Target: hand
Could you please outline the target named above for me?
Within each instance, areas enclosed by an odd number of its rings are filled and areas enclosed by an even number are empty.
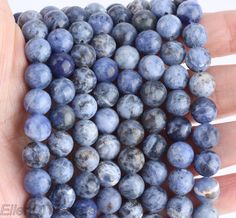
[[[27,142],[23,132],[23,126],[26,116],[25,112],[22,105],[23,99],[27,89],[24,80],[24,73],[27,63],[24,54],[24,40],[21,32],[19,28],[15,23],[13,17],[6,0],[0,0],[0,85],[1,89],[0,96],[0,136],[0,175],[1,179],[0,186],[0,211],[4,205],[17,205],[17,207],[24,207],[27,195],[23,187],[23,179],[26,168],[21,158],[21,153],[23,148]],[[209,37],[209,43],[206,45],[213,57],[217,57],[236,53],[236,11],[225,12],[205,14],[202,22],[208,31]],[[216,103],[218,107],[218,118],[223,118],[236,114],[236,64],[229,66],[222,66],[212,67],[208,70],[215,78],[217,85],[216,93],[211,97]],[[214,149],[222,157],[222,167],[227,167],[236,164],[235,140],[236,122],[222,123],[215,125],[220,129],[221,135],[221,143]],[[221,187],[221,194],[220,199],[216,202],[216,206],[222,213],[226,213],[236,211],[236,174],[218,177]],[[12,210],[11,216],[0,214],[1,217],[25,217],[23,214],[19,215]],[[8,210],[4,211],[8,214],[10,206],[5,206]]]

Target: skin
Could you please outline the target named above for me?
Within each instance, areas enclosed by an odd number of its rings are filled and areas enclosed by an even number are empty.
[[[27,89],[24,80],[24,72],[27,65],[26,59],[24,55],[24,40],[21,32],[19,28],[15,23],[13,17],[6,0],[0,0],[0,88],[1,86],[0,101],[1,105],[0,110],[0,174],[1,178],[0,189],[0,205],[5,204],[17,204],[18,207],[23,207],[28,197],[23,187],[23,178],[25,174],[26,168],[21,159],[21,153],[23,148],[26,144],[27,140],[23,132],[23,125],[26,118],[26,114],[23,108],[22,102]],[[202,20],[203,25],[206,26],[209,36],[207,47],[214,58],[236,53],[236,11],[230,11],[228,12],[222,12],[205,14]],[[235,83],[236,77],[236,64],[229,66],[222,66],[210,67],[209,71],[215,78],[217,85],[216,91],[212,97],[218,107],[218,119],[227,117],[236,114],[236,87]],[[236,122],[225,123],[220,119],[217,125],[221,133],[221,139],[219,144],[214,150],[222,157],[222,167],[232,166],[236,164],[235,142],[235,136]],[[235,211],[236,197],[236,174],[218,176],[218,180],[221,186],[221,195],[215,206],[219,209],[220,213],[227,213]],[[21,216],[13,215],[10,217],[26,217],[23,215]],[[215,22],[217,19],[217,26]]]

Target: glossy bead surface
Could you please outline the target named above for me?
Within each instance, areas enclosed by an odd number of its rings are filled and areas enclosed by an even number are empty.
[[[172,14],[174,13],[174,9],[175,9],[173,4],[171,0],[151,0],[150,4],[150,8],[153,13],[159,18],[165,15],[166,14]]]
[[[138,201],[134,200],[130,200],[130,201],[125,202],[122,206],[119,211],[120,218],[141,218],[143,215],[143,210],[142,206]]]
[[[79,21],[82,21],[87,19],[87,14],[84,9],[78,6],[71,6],[73,7],[69,7],[65,12],[66,16],[67,16],[71,24],[72,23]]]
[[[102,5],[98,3],[95,2],[93,3],[88,4],[85,8],[85,10],[89,18],[92,14],[93,14],[97,12],[106,12],[106,10],[103,5]]]
[[[216,209],[210,204],[203,204],[201,205],[195,209],[193,216],[193,218],[203,218],[201,217],[210,218],[219,218],[219,215],[217,209]]]
[[[150,5],[148,1],[144,0],[134,0],[128,4],[127,7],[131,12],[132,14],[136,14],[139,11],[147,9],[150,9]]]
[[[130,22],[132,17],[132,14],[127,8],[120,4],[121,5],[115,5],[108,10],[108,13],[112,19],[115,25],[116,24],[123,22]]]
[[[50,11],[54,10],[58,10],[60,9],[54,6],[47,6],[43,8],[42,8],[40,12],[40,13],[44,18],[44,15]]]
[[[81,199],[77,201],[76,202],[72,208],[73,214],[76,217],[95,218],[97,217],[97,206],[93,200],[87,199]]]
[[[36,11],[34,10],[30,10],[26,11],[20,14],[19,18],[18,16],[18,20],[17,22],[20,27],[24,27],[22,26],[27,22],[31,20],[42,20],[42,15]]]

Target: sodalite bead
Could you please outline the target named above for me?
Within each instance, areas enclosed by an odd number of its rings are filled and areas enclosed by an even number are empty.
[[[74,139],[79,145],[84,146],[90,146],[95,143],[98,137],[98,130],[96,126],[92,121],[88,120],[81,120],[75,123],[73,131]]]
[[[13,14],[16,25],[17,23],[19,18],[22,13],[23,12],[18,12]]]
[[[44,197],[33,197],[35,198],[31,198],[27,201],[26,208],[26,212],[27,216],[32,217],[50,218],[53,214],[53,206],[51,202],[48,198]]]
[[[48,168],[48,172],[51,177],[53,182],[57,184],[63,184],[68,182],[72,177],[74,173],[74,168],[72,162],[70,161],[66,158],[57,158],[59,159],[52,160],[49,164]]]
[[[102,5],[98,3],[94,2],[95,3],[91,3],[87,5],[84,9],[86,12],[88,17],[89,17],[93,14],[99,12],[104,12],[105,14],[106,10],[105,7]]]
[[[219,142],[219,140],[220,136],[219,131],[217,128],[210,124],[206,123],[196,127],[193,132],[192,137],[193,140],[195,144],[196,145],[202,149],[210,149],[217,145]]]
[[[97,83],[97,79],[95,73],[90,69],[86,67],[82,67],[82,68],[77,69],[73,72],[72,81],[73,82],[75,87],[76,93],[81,94],[88,93],[92,92],[94,88],[95,88]]]
[[[66,184],[61,184],[63,185],[58,185],[54,186],[49,196],[49,198],[51,201],[55,209],[63,210],[68,209],[72,207],[75,201],[76,197],[74,190],[68,185]]]
[[[148,188],[144,191],[144,192],[141,199],[143,207],[149,212],[152,213],[156,213],[163,210],[165,207],[168,199],[166,191],[162,188],[157,186],[152,186]]]
[[[128,4],[127,7],[131,12],[132,14],[136,14],[139,11],[147,9],[150,9],[150,5],[148,1],[144,0],[134,0]]]
[[[119,75],[117,80],[117,84],[120,91],[125,94],[134,94],[138,92],[142,84],[142,78],[136,71],[130,70],[123,70]]]
[[[166,142],[165,138],[158,134],[150,134],[152,135],[148,135],[146,139],[144,140],[143,145],[143,151],[144,153],[149,159],[154,160],[158,160],[163,155],[166,150],[167,146],[167,142]]]
[[[77,201],[76,202],[73,207],[72,210],[74,216],[77,217],[92,218],[96,218],[97,216],[97,206],[93,200],[87,199],[81,199]]]
[[[115,25],[122,22],[128,22],[128,23],[130,22],[132,17],[132,13],[127,8],[122,5],[115,5],[109,9],[108,12],[108,13],[112,19]]]
[[[49,175],[45,170],[39,169],[33,169],[29,171],[28,171],[24,179],[24,187],[26,191],[30,194],[34,196],[41,196],[47,193],[49,190],[51,186],[51,179]]]
[[[194,188],[194,192],[196,197],[202,202],[205,203],[209,203],[214,201],[218,199],[220,192],[220,186],[217,180],[213,178],[209,178],[205,177],[196,181]]]
[[[168,67],[165,72],[163,78],[164,84],[170,89],[184,89],[187,85],[189,80],[189,76],[188,72],[183,66],[179,65],[174,65],[169,67]]]
[[[75,122],[75,115],[73,110],[70,106],[66,105],[59,105],[51,111],[50,117],[50,121],[51,121],[53,127],[58,130],[68,130],[72,128]]]
[[[167,122],[166,130],[167,128],[167,133],[170,138],[175,141],[183,141],[187,140],[187,139],[191,133],[192,126],[191,125],[190,121],[184,117],[175,117],[171,119]]]
[[[31,20],[42,20],[42,15],[36,11],[32,10],[27,10],[29,11],[26,11],[22,13],[21,14],[19,17],[17,22],[20,27],[22,28],[25,23]]]
[[[212,95],[212,94],[215,90],[216,84],[214,79],[212,75],[206,72],[201,72],[203,73],[195,73],[191,78],[189,82],[189,88],[192,94],[198,97],[208,97]]]
[[[139,73],[144,79],[152,81],[159,80],[162,76],[164,72],[165,68],[164,63],[158,56],[154,55],[146,55],[148,56],[144,56],[140,61],[138,67],[138,71]]]
[[[142,206],[138,201],[134,200],[130,200],[130,201],[125,202],[122,206],[119,211],[119,217],[122,218],[139,218],[143,217],[143,210]]]
[[[167,14],[173,14],[175,11],[175,6],[171,0],[151,0],[150,5],[151,11],[159,18]]]
[[[116,137],[117,136],[107,134],[105,135],[101,135],[98,139],[96,143],[96,149],[99,154],[100,158],[106,160],[111,160],[115,158],[118,154],[120,150],[121,145],[120,144],[120,143]]]
[[[119,124],[119,117],[115,110],[114,110],[110,108],[103,108],[99,110],[98,110],[95,116],[95,118],[94,120],[97,127],[98,131],[105,134],[109,134],[114,132],[117,128]]]
[[[94,48],[96,52],[97,58],[107,57],[111,57],[115,51],[116,47],[116,43],[114,39],[110,35],[103,33],[95,36],[92,41],[91,44]]]
[[[152,108],[154,109],[150,109],[144,112],[142,116],[142,123],[144,127],[148,132],[153,133],[158,133],[162,131],[165,127],[166,123],[166,116],[164,112],[161,109],[157,108]]]
[[[70,212],[66,210],[61,210],[63,211],[58,211],[53,214],[52,217],[53,218],[75,218]]]
[[[22,154],[22,158],[27,165],[28,166],[34,168],[41,168],[45,166],[46,166],[49,161],[50,157],[50,152],[47,146],[47,145],[44,144],[39,142],[31,142],[23,149]]]
[[[47,139],[50,136],[52,128],[50,123],[48,119],[44,115],[36,114],[35,115],[31,115],[26,121],[24,127],[24,131],[26,135],[27,136],[33,140],[36,141],[43,141]]]
[[[48,145],[50,149],[53,154],[59,157],[64,157],[66,156],[72,151],[74,144],[72,137],[67,132],[63,131],[55,131],[57,132],[53,132],[48,139]]]
[[[185,57],[185,50],[183,44],[177,41],[169,41],[165,43],[164,43],[161,48],[160,52],[160,56],[164,62],[165,64],[170,65],[178,65],[182,63]]]
[[[51,82],[52,78],[52,74],[50,69],[47,65],[40,63],[33,63],[35,64],[30,64],[27,68],[25,74],[25,80],[28,86],[33,89],[34,88],[45,89]]]
[[[193,218],[203,218],[201,217],[208,218],[219,218],[219,217],[217,209],[213,208],[214,207],[210,204],[203,204],[201,205],[195,209],[193,216]]]
[[[171,191],[177,195],[185,195],[191,191],[194,185],[194,179],[193,174],[189,171],[185,169],[175,169],[169,174],[168,181],[168,185]]]
[[[219,156],[215,153],[211,151],[202,151],[200,154],[196,155],[194,162],[194,166],[196,171],[201,175],[206,177],[210,177],[216,174],[220,168],[221,166],[221,161]]]
[[[48,30],[46,25],[40,20],[31,20],[29,21],[23,25],[22,30],[23,35],[26,40],[27,41],[35,37],[41,38],[45,38],[48,33]]]
[[[106,33],[110,33],[113,27],[113,23],[112,19],[107,13],[103,12],[98,12],[93,14],[89,17],[88,23],[92,26],[92,27],[95,34]]]
[[[117,215],[113,214],[105,214],[100,217],[102,218],[119,218]]]
[[[100,161],[99,155],[95,149],[91,147],[80,147],[75,154],[75,163],[79,170],[83,171],[87,171],[90,172],[96,169],[99,163],[99,159]]]
[[[147,184],[151,185],[156,186],[160,185],[166,180],[168,172],[167,171],[166,165],[164,163],[157,161],[150,160],[145,163],[143,168],[142,171],[142,177]]]
[[[200,97],[195,100],[191,106],[191,114],[195,121],[199,122],[200,123],[208,123],[212,121],[216,118],[217,114],[217,109],[215,104],[212,100],[205,97]]]
[[[100,184],[99,180],[93,173],[89,172],[83,172],[75,178],[74,187],[74,189],[76,193],[79,197],[89,199],[95,197],[98,193],[100,188]]]
[[[174,0],[174,3],[178,6],[185,1],[188,1],[186,0]]]
[[[117,88],[114,84],[106,82],[100,82],[102,83],[98,83],[93,93],[93,95],[96,100],[99,107],[112,107],[117,103],[119,96],[119,92]]]
[[[77,44],[84,43],[89,43],[93,37],[93,30],[90,24],[84,21],[78,21],[73,23],[72,23],[69,29],[70,32],[73,38],[75,43]]]
[[[41,15],[43,16],[50,11],[54,10],[58,10],[60,9],[54,6],[47,6],[43,8],[40,12]]]
[[[170,92],[169,93],[167,97],[166,106],[167,111],[172,114],[176,116],[183,116],[189,113],[190,108],[191,100],[190,96],[183,90],[174,90]]]
[[[191,201],[188,197],[184,196],[176,196],[172,198],[168,201],[167,208],[167,213],[170,218],[187,218],[191,217],[191,216],[193,212],[193,205]]]
[[[48,36],[47,39],[51,46],[53,52],[57,53],[62,52],[68,52],[72,49],[73,43],[73,38],[70,32],[64,29],[56,29],[52,31],[51,31]]]
[[[186,168],[190,166],[193,161],[194,157],[194,152],[192,148],[189,144],[179,141],[181,142],[177,142],[171,145],[168,150],[167,157],[168,160],[171,165],[178,168]]]
[[[24,107],[26,111],[30,113],[45,114],[50,110],[51,106],[51,98],[48,93],[40,89],[32,89],[25,95],[24,102]]]
[[[94,116],[97,111],[97,104],[95,99],[91,95],[87,94],[80,94],[75,97],[72,102],[72,107],[75,113],[75,116],[80,119],[90,119]]]
[[[118,159],[118,163],[120,167],[124,172],[129,173],[136,173],[142,169],[145,162],[145,159],[143,154],[142,151],[136,148],[124,148],[120,153]]]
[[[108,161],[103,161],[102,163],[101,161],[96,170],[96,174],[101,184],[101,186],[106,187],[110,187],[114,186],[119,182],[121,177],[121,173],[120,169],[114,162]]]
[[[140,93],[141,98],[143,101],[143,103],[150,107],[157,107],[161,105],[165,100],[167,95],[167,90],[163,84],[159,81],[148,81],[143,84],[142,85]]]
[[[74,60],[77,67],[91,67],[94,63],[96,60],[96,52],[94,48],[90,45],[81,43],[81,44],[74,45],[73,49],[72,47],[71,55]]]
[[[126,45],[117,49],[115,54],[114,59],[118,65],[120,69],[125,70],[130,70],[134,69],[137,65],[140,58],[140,56],[136,48],[132,47],[128,45]]]
[[[75,89],[74,85],[72,81],[66,78],[64,78],[54,79],[50,86],[50,93],[54,101],[59,104],[66,104],[70,103],[73,99],[75,95]]]
[[[119,3],[114,3],[110,5],[106,8],[107,11],[114,6],[119,5],[123,5]]]
[[[144,182],[142,178],[142,177],[137,174],[128,174],[123,177],[119,183],[119,190],[122,196],[129,200],[133,200],[138,198],[143,194],[145,186]]]
[[[65,12],[65,13],[68,18],[71,24],[72,23],[79,21],[82,21],[87,19],[87,15],[86,11],[82,8],[78,6],[71,6],[73,7],[69,7]]]
[[[159,34],[156,32],[152,30],[147,30],[138,34],[138,35],[135,41],[135,45],[139,52],[143,53],[144,54],[157,54],[161,47],[162,41],[162,40]]]
[[[137,35],[137,32],[134,26],[129,23],[128,23],[123,22],[118,24],[113,28],[112,33],[112,35],[118,45],[122,46],[123,45],[132,45]]]
[[[55,77],[69,77],[73,72],[75,68],[75,63],[72,57],[66,53],[56,53],[52,54],[48,62],[48,64],[52,72]]]
[[[127,120],[122,122],[121,122],[118,128],[117,135],[118,133],[118,137],[121,143],[127,146],[133,147],[141,143],[144,137],[144,130],[142,126],[138,121],[132,120]]]
[[[34,38],[30,40],[26,43],[25,50],[25,54],[28,60],[28,61],[33,62],[46,62],[50,56],[51,54],[51,49],[50,45],[45,39],[41,38]]]
[[[161,215],[157,214],[152,214],[148,215],[144,215],[143,218],[163,218]]]
[[[140,32],[148,30],[154,30],[157,22],[156,16],[150,11],[148,10],[141,10],[134,14],[134,15],[132,19],[132,23],[135,28]]]
[[[177,15],[181,20],[184,24],[194,23],[198,23],[200,20],[203,14],[201,7],[196,1],[186,1],[182,3],[181,3],[178,8],[177,11]]]
[[[98,59],[93,66],[93,70],[96,75],[98,81],[103,82],[111,82],[113,81],[117,78],[118,74],[118,68],[117,63],[113,60],[107,57],[103,57],[103,58]]]

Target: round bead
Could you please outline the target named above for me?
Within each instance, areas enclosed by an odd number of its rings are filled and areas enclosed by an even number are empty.
[[[18,12],[13,14],[16,25],[17,23],[19,18],[22,13],[23,12]]]
[[[102,5],[98,3],[95,2],[93,3],[88,4],[85,8],[85,10],[89,18],[92,14],[99,12],[106,12],[106,10],[103,5]]]
[[[43,8],[40,12],[40,14],[44,17],[45,14],[53,10],[58,10],[60,9],[54,6],[47,6]]]
[[[32,10],[27,10],[29,11],[26,11],[20,14],[19,18],[18,16],[18,22],[17,20],[18,25],[22,28],[24,24],[28,22],[28,21],[35,20],[42,20],[42,15],[36,11]]]
[[[147,215],[144,215],[143,218],[163,218],[161,215],[157,214],[151,214]]]
[[[175,6],[171,0],[151,0],[150,5],[151,11],[159,18],[167,14],[173,14],[175,10],[175,9],[174,5]]]
[[[54,213],[53,212],[52,218],[74,218],[74,217],[71,213],[66,210],[61,210],[63,211],[58,211]]]
[[[87,15],[84,9],[78,6],[74,6],[67,8],[67,10],[65,12],[65,13],[68,18],[71,24],[72,23],[79,21],[82,21],[87,19]]]
[[[219,217],[218,212],[215,208],[213,208],[211,204],[203,204],[201,205],[195,209],[193,216],[193,218],[203,218],[201,217],[210,218],[217,218]]]
[[[125,7],[123,5],[119,4],[120,5],[115,5],[108,10],[108,13],[111,17],[115,25],[116,24],[123,22],[130,22],[132,17],[132,13]]]
[[[119,218],[117,215],[113,214],[105,214],[100,217],[102,218]]]
[[[136,14],[139,11],[147,9],[150,9],[150,5],[148,1],[144,0],[134,0],[128,4],[127,7],[131,12],[132,14]]]
[[[74,216],[77,217],[95,218],[97,217],[97,206],[93,200],[87,199],[81,199],[75,203],[72,210]]]
[[[119,211],[120,218],[135,218],[133,217],[141,218],[143,215],[143,210],[142,206],[138,201],[134,200],[130,200],[130,201],[125,202],[122,206]]]

